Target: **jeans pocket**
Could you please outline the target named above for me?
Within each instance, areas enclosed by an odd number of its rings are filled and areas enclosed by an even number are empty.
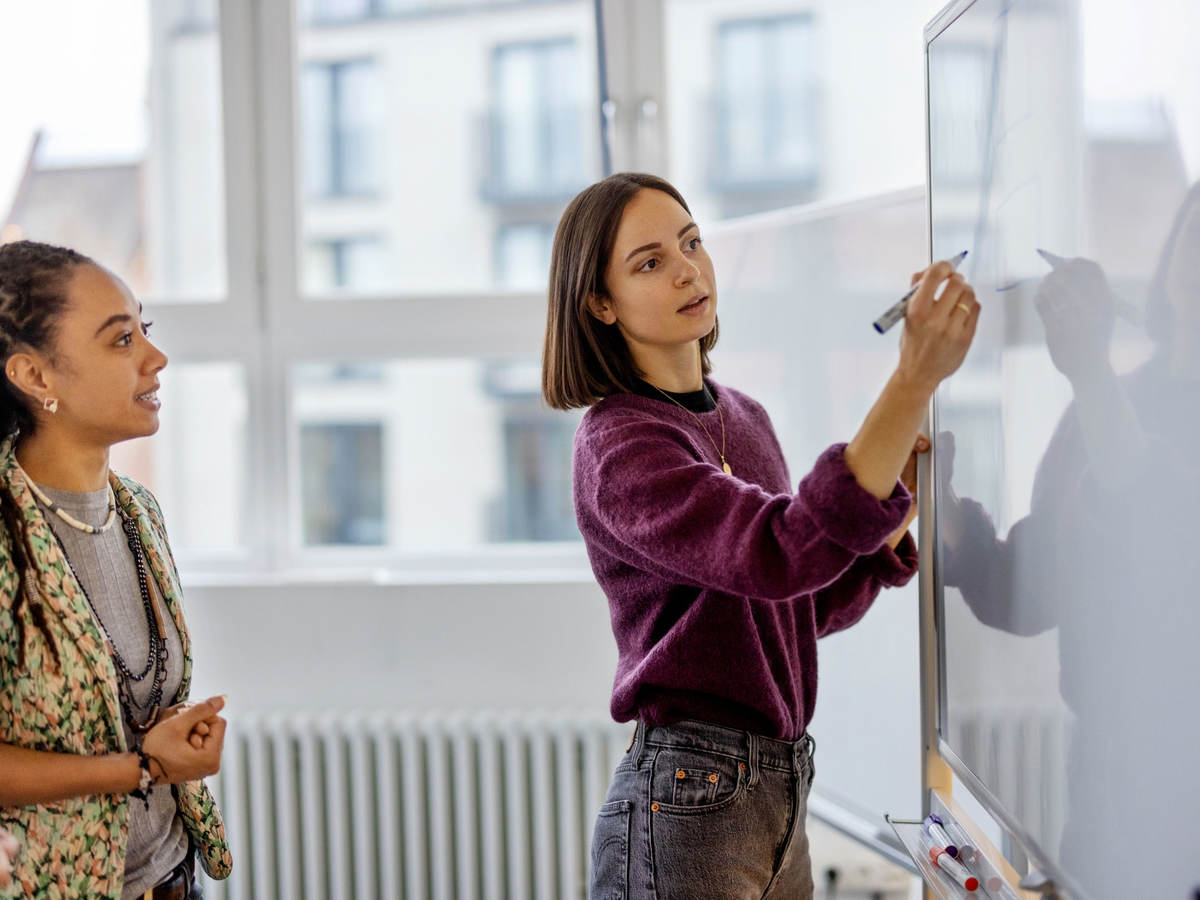
[[[592,839],[590,884],[588,894],[589,900],[628,900],[628,868],[631,808],[633,803],[627,800],[616,800],[603,805],[598,814]]]
[[[651,799],[660,811],[681,814],[695,814],[720,809],[737,800],[744,792],[746,781],[746,768],[739,760],[723,754],[680,748],[669,747],[659,750],[655,755],[651,764]]]

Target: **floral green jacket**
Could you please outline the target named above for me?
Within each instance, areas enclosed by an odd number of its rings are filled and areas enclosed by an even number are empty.
[[[26,521],[41,582],[18,604],[19,588],[10,535],[0,524],[0,742],[59,753],[96,754],[126,751],[115,670],[81,589],[15,461],[11,440],[0,443],[0,483],[16,501],[19,515]],[[102,794],[75,798],[52,804],[0,808],[0,825],[10,830],[22,846],[12,887],[0,896],[25,896],[58,900],[69,898],[120,898],[124,874],[129,808],[129,795]],[[118,503],[137,520],[150,572],[181,635],[184,659],[183,679],[174,703],[187,699],[191,677],[190,643],[182,615],[180,583],[158,505],[150,492],[134,481],[111,475]],[[213,878],[227,878],[233,866],[221,818],[206,784],[198,781],[174,787],[180,817],[197,850],[202,868]],[[24,637],[24,666],[19,666],[18,639]]]

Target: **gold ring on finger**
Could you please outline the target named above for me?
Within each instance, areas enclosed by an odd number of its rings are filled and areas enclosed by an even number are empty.
[[[956,302],[955,308],[956,310],[960,309],[969,315],[971,314],[971,309],[969,305],[964,302]]]

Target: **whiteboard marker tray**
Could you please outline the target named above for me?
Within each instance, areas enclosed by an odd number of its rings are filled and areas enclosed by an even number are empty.
[[[940,900],[1020,900],[1018,896],[999,873],[999,868],[981,852],[976,850],[968,863],[965,858],[960,863],[978,883],[976,890],[967,890],[946,872],[934,865],[927,847],[923,821],[895,819],[884,816],[914,861],[923,880]]]

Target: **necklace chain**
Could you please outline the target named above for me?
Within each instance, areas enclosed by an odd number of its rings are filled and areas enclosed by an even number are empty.
[[[668,393],[655,385],[650,385],[667,399],[694,417],[713,446],[721,461],[723,471],[727,474],[733,474],[725,455],[726,441],[726,434],[722,411],[718,403],[710,394],[706,385],[702,386],[705,397],[711,400],[718,413],[721,426],[722,443],[719,449],[701,418],[692,410],[685,406]]]
[[[108,650],[117,670],[119,699],[124,717],[131,730],[140,734],[146,732],[156,723],[162,702],[169,655],[164,627],[153,604],[149,589],[144,550],[136,521],[122,510],[121,515],[123,527],[134,561],[149,636],[147,661],[142,673],[134,674],[118,650],[107,628],[60,541],[59,545],[68,566],[80,587],[96,622],[104,636]],[[149,697],[145,705],[135,702],[132,684],[143,682],[152,670],[153,676]],[[146,717],[139,722],[137,712],[142,712]]]

